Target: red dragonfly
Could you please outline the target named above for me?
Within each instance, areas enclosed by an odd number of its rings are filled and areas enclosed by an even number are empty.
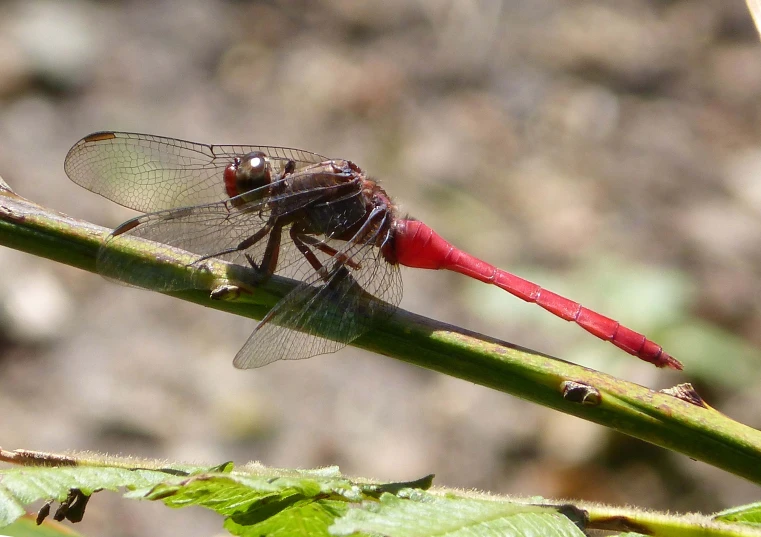
[[[145,213],[115,228],[98,254],[97,269],[104,276],[145,287],[139,265],[127,263],[107,246],[125,236],[136,236],[196,254],[195,264],[212,257],[253,267],[262,277],[278,274],[301,282],[266,314],[235,358],[235,367],[255,368],[282,359],[300,359],[336,351],[366,332],[379,315],[387,315],[401,302],[402,288],[399,266],[451,270],[496,286],[524,300],[535,304],[638,357],[659,367],[682,368],[681,364],[655,343],[613,320],[459,250],[418,220],[400,218],[387,193],[350,160],[331,159],[306,151],[277,147],[233,145],[208,145],[151,135],[116,132],[95,132],[73,145],[65,160],[65,172],[76,183],[119,204]],[[193,282],[170,278],[148,286],[159,291],[174,291],[194,287]]]

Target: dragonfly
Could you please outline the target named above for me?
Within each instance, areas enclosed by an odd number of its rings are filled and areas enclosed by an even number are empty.
[[[132,236],[190,252],[195,266],[212,257],[253,268],[262,280],[278,274],[299,282],[264,316],[234,359],[234,366],[244,369],[258,367],[283,359],[301,359],[337,351],[366,332],[383,316],[391,315],[402,299],[402,283],[399,267],[453,271],[497,287],[580,326],[592,334],[655,366],[681,369],[683,365],[654,342],[614,320],[460,250],[419,220],[402,216],[384,189],[353,162],[342,159],[331,159],[305,150],[255,145],[210,145],[154,135],[109,131],[90,134],[76,143],[67,154],[64,169],[69,178],[80,186],[143,214],[116,227],[98,251],[96,270],[107,278],[166,292],[195,287],[192,280],[172,277],[146,284],[137,266],[114,253],[114,244]]]

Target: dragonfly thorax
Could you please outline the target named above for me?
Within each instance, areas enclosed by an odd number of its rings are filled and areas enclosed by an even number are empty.
[[[311,205],[305,210],[309,224],[304,228],[314,234],[320,234],[345,240],[350,239],[354,232],[368,213],[368,207],[360,189],[354,188],[354,191],[338,199]],[[357,187],[355,184],[347,183],[347,187]]]

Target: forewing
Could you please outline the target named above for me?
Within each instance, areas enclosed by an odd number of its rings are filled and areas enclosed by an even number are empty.
[[[328,256],[315,248],[310,248],[320,258],[329,275],[327,281],[319,276],[306,261],[294,265],[293,271],[313,274],[279,302],[258,325],[244,346],[235,357],[234,366],[243,369],[259,367],[281,359],[301,359],[337,351],[366,332],[378,320],[391,315],[401,300],[402,284],[398,266],[388,263],[383,257],[379,248],[370,242],[359,243],[335,241],[326,238],[323,243],[340,251],[336,255]]]
[[[223,171],[234,159],[253,151],[262,151],[267,155],[274,173],[281,174],[286,163],[290,160],[296,161],[296,170],[309,165],[329,160],[323,156],[301,150],[277,147],[240,145],[209,145],[152,135],[118,132],[98,132],[90,135],[77,142],[68,153],[64,165],[65,171],[71,180],[87,189],[124,206],[143,212],[152,212],[181,207],[211,203],[228,199],[223,179]]]

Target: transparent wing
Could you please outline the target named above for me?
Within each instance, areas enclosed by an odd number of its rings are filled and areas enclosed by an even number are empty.
[[[377,320],[392,314],[402,297],[402,284],[398,266],[387,263],[372,237],[361,243],[336,241],[325,239],[324,244],[339,251],[336,255],[330,256],[316,248],[311,248],[328,272],[328,278],[321,278],[305,261],[295,265],[298,272],[311,272],[311,276],[279,302],[259,324],[235,358],[234,365],[242,369],[259,367],[281,359],[302,359],[317,355],[335,352],[366,332]]]
[[[106,278],[136,286],[161,291],[173,291],[203,287],[193,276],[192,266],[198,259],[212,256],[237,264],[249,265],[249,259],[261,266],[264,261],[265,250],[271,233],[280,233],[276,273],[302,280],[309,277],[308,266],[303,266],[303,257],[291,240],[287,228],[268,228],[273,207],[278,207],[278,219],[286,219],[288,215],[318,201],[338,186],[325,186],[238,205],[232,200],[146,214],[124,223],[110,235],[98,253],[96,270]],[[147,239],[141,250],[156,257],[166,245],[195,255],[189,259],[187,273],[170,272],[158,278],[151,267],[124,254],[120,245],[131,238]],[[247,244],[257,233],[261,238],[252,244]],[[294,268],[296,263],[302,268]]]
[[[311,152],[280,147],[235,145],[209,145],[152,135],[117,132],[98,132],[85,137],[72,147],[66,157],[64,165],[65,171],[72,181],[121,205],[143,212],[150,212],[222,201],[229,198],[225,191],[223,171],[234,159],[253,151],[261,151],[267,154],[274,173],[281,174],[286,163],[290,160],[296,161],[296,170],[329,159]]]

